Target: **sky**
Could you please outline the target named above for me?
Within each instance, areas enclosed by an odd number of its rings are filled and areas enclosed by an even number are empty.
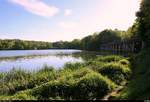
[[[112,29],[127,30],[134,22],[136,18],[135,14],[139,9],[140,1],[138,0],[0,0],[0,39],[18,39],[27,40],[44,41],[48,41],[53,42],[62,40],[63,41],[70,41],[74,39],[80,39],[95,32],[99,32],[105,29]]]

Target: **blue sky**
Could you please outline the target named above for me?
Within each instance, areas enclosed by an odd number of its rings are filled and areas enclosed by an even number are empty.
[[[76,38],[81,38],[98,31],[101,31],[107,28],[109,29],[113,29],[117,28],[118,29],[125,30],[130,26],[131,26],[136,18],[135,16],[135,12],[138,11],[140,1],[138,0],[0,0],[0,39],[18,39],[29,40],[54,41],[65,40],[70,41]]]

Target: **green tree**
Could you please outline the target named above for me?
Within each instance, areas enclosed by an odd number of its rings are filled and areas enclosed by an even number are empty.
[[[137,19],[138,23],[139,21],[138,34],[145,44],[145,47],[150,47],[150,0],[142,0],[141,6],[140,7],[140,11],[136,14],[138,18]]]

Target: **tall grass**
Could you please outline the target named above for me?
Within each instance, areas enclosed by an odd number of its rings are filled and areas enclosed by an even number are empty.
[[[27,100],[35,100],[39,99],[44,100],[99,100],[105,95],[114,89],[114,88],[119,86],[121,82],[126,81],[130,78],[131,70],[129,69],[130,65],[129,61],[123,57],[119,56],[110,56],[102,57],[102,56],[92,60],[88,60],[87,62],[83,63],[68,63],[60,70],[55,70],[54,68],[46,66],[42,69],[36,72],[26,72],[21,70],[17,70],[13,69],[13,70],[9,72],[4,74],[0,74],[0,78],[3,78],[3,81],[0,81],[0,98],[3,99],[18,100],[16,99]]]
[[[131,70],[126,66],[122,65],[119,63],[109,63],[105,65],[100,69],[98,70],[102,75],[106,76],[113,81],[118,84],[122,84],[120,83],[129,79],[131,75]]]

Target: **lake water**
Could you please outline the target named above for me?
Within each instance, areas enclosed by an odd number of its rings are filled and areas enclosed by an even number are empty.
[[[12,50],[10,51],[0,51],[0,72],[5,72],[9,71],[14,68],[21,69],[29,71],[35,71],[41,69],[44,65],[55,67],[53,68],[59,69],[63,67],[65,63],[70,62],[83,62],[85,58],[83,58],[80,54],[82,53],[83,55],[83,51],[79,50]],[[86,56],[87,58],[87,55],[91,55],[87,53],[83,56],[85,57]]]

